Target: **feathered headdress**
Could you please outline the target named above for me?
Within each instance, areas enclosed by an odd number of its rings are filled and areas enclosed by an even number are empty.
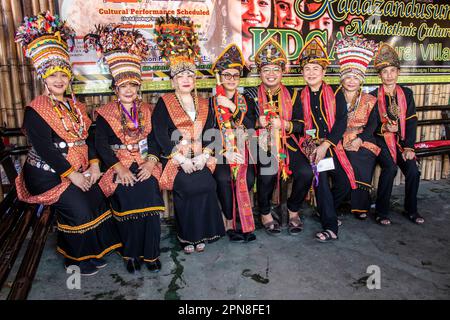
[[[373,40],[368,40],[362,37],[355,36],[353,37],[344,37],[336,42],[336,52],[340,67],[340,75],[341,80],[350,75],[354,75],[362,82],[364,82],[366,70],[376,51],[378,46]]]
[[[155,41],[157,44],[163,59],[170,63],[170,70],[172,78],[179,73],[187,70],[195,73],[196,69],[195,64],[196,59],[200,60],[200,48],[198,45],[198,36],[194,30],[194,25],[190,18],[184,17],[179,18],[167,15],[166,16],[157,18],[155,25]]]
[[[33,65],[36,70],[39,77],[43,79],[58,71],[64,72],[70,79],[72,76],[72,69],[69,57],[69,50],[72,51],[74,46],[75,31],[67,25],[65,21],[60,20],[58,15],[53,16],[49,11],[30,17],[25,17],[23,23],[18,27],[15,38],[16,42],[22,45],[26,56],[31,58]]]
[[[132,82],[140,85],[142,81],[141,76],[141,61],[149,56],[149,47],[143,35],[138,30],[126,30],[120,29],[120,25],[114,24],[97,25],[94,32],[87,34],[84,38],[84,45],[86,53],[91,46],[96,50],[99,57],[103,57],[105,61],[108,65],[117,87],[127,82]]]

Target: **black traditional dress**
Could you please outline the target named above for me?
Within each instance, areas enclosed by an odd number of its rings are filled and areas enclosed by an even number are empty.
[[[183,109],[175,94],[170,92],[159,99],[154,111],[152,119],[156,139],[161,149],[164,170],[160,180],[161,189],[172,190],[178,234],[178,238],[182,245],[196,244],[207,241],[215,241],[225,234],[224,226],[218,202],[216,191],[216,183],[212,174],[215,166],[214,158],[210,157],[205,167],[201,170],[188,174],[183,171],[172,157],[177,151],[189,158],[202,154],[203,150],[211,143],[211,139],[202,139],[204,132],[214,126],[214,116],[209,108],[207,99],[199,98],[195,121],[193,121]]]
[[[149,179],[136,183],[132,186],[126,186],[116,182],[117,178],[113,167],[120,163],[137,176],[139,166],[151,157],[158,162],[159,148],[153,138],[151,122],[151,106],[145,103],[138,103],[135,110],[131,115],[136,121],[126,118],[118,102],[112,102],[97,109],[96,147],[98,154],[101,159],[106,171],[99,184],[110,201],[113,214],[117,223],[123,245],[121,252],[124,259],[135,258],[143,258],[145,262],[152,262],[159,258],[160,250],[160,213],[164,211],[164,204],[157,180],[161,173],[160,165],[155,166],[152,175]]]
[[[366,93],[362,93],[354,106],[348,106],[343,91],[339,90],[336,94],[336,102],[341,108],[346,108],[348,112],[347,128],[344,134],[342,143],[355,175],[355,180],[357,188],[351,191],[351,212],[357,215],[366,214],[370,211],[370,192],[372,188],[371,182],[375,166],[375,160],[381,149],[376,145],[375,136],[375,131],[378,125],[377,118],[376,98]],[[358,148],[351,147],[351,141],[359,137],[362,141],[362,145]]]
[[[87,115],[83,104],[58,103],[54,105],[48,96],[38,96],[26,109],[23,126],[27,137],[32,146],[22,171],[16,181],[18,196],[23,201],[31,203],[37,203],[54,206],[56,212],[58,231],[58,244],[57,251],[67,258],[78,262],[94,258],[100,258],[109,252],[121,246],[110,210],[98,184],[93,185],[88,192],[84,192],[70,182],[67,176],[74,171],[83,172],[88,168],[90,162],[98,162],[96,155],[92,134],[88,136],[88,132],[91,122]]]

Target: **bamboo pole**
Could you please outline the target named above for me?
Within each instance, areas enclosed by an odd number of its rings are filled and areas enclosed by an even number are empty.
[[[17,57],[18,57],[20,73],[20,83],[22,96],[22,100],[25,104],[31,102],[32,98],[30,75],[30,71],[27,59],[24,55],[24,53],[20,45],[16,44]],[[20,24],[23,19],[23,14],[22,9],[19,2],[15,0],[11,0],[12,12],[13,14],[14,28],[16,31]],[[19,115],[19,126],[21,124],[23,117]]]
[[[54,15],[56,12],[54,2],[53,0],[48,0],[49,4],[49,8],[50,12],[52,12]]]
[[[423,168],[422,170],[423,174],[423,179],[428,180],[429,180],[429,174],[431,169],[432,161],[429,157],[425,157],[422,162]],[[425,88],[424,101],[423,103],[427,106],[431,106],[433,101],[433,86],[428,84]],[[422,130],[423,140],[428,141],[430,140],[431,134],[431,126],[427,125],[422,128]],[[433,115],[433,111],[427,111],[425,112],[424,113],[424,120],[428,120],[432,119]]]
[[[374,189],[377,189],[378,187],[379,177],[381,172],[381,168],[379,164],[376,164],[374,172],[372,179],[372,185]]]
[[[21,89],[19,77],[19,73],[17,59],[17,46],[14,40],[15,29],[14,26],[13,14],[10,0],[2,0],[2,4],[4,17],[4,22],[6,27],[6,31],[8,35],[7,40],[7,48],[8,58],[10,66],[11,76],[10,78],[12,86],[13,92],[13,106],[14,122],[12,119],[11,121],[14,125],[16,127],[21,125],[23,117],[23,107],[21,93]]]
[[[49,5],[48,0],[39,0],[39,4],[40,12],[44,12],[48,10],[49,10]]]
[[[39,0],[31,0],[32,14],[33,15],[35,15],[39,13],[40,11],[40,7]]]
[[[447,179],[449,177],[450,167],[450,160],[448,155],[444,155],[444,157],[442,169],[442,177],[443,179]]]
[[[12,94],[12,87],[10,79],[10,72],[8,66],[8,47],[8,42],[5,36],[7,36],[7,30],[5,26],[4,13],[5,13],[3,5],[3,2],[0,2],[0,48],[0,71],[1,75],[2,100],[1,110],[2,114],[2,125],[6,125],[8,127],[15,127],[14,106],[14,102]]]
[[[33,9],[32,2],[29,0],[21,0],[21,8],[22,6],[24,16],[29,16],[33,14]]]
[[[25,70],[28,75],[30,95],[33,97],[39,95],[41,92],[41,88],[39,87],[39,83],[37,79],[36,78],[36,74],[34,71],[30,60],[26,59],[26,63],[24,67]],[[21,0],[22,7],[23,9],[23,16],[31,16],[35,14],[39,11],[33,3],[35,1],[25,0]],[[26,100],[25,98],[25,102],[29,102]]]

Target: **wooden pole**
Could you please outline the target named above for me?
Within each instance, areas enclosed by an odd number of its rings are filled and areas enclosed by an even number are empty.
[[[48,0],[39,0],[39,2],[40,12],[44,12],[48,10],[49,10],[49,5]],[[52,13],[53,15],[53,12]]]
[[[40,7],[39,0],[31,0],[32,14],[32,15],[36,15],[36,14],[40,13]],[[26,3],[26,0],[25,1]]]
[[[8,58],[10,66],[10,79],[13,91],[13,104],[14,102],[12,113],[8,113],[8,117],[11,117],[11,124],[16,127],[19,125],[18,114],[23,115],[23,109],[21,95],[21,90],[19,78],[19,74],[17,64],[17,57],[16,44],[14,40],[14,35],[15,33],[12,9],[10,0],[2,0],[3,13],[4,17],[4,22],[7,34],[7,50]]]
[[[30,0],[21,0],[20,3],[21,3],[21,7],[23,10],[23,15],[26,16],[31,16],[33,14],[33,10],[32,3]]]
[[[11,84],[10,75],[10,71],[8,65],[8,42],[6,38],[7,34],[7,30],[5,24],[4,15],[5,11],[3,6],[3,2],[0,2],[0,27],[1,25],[0,34],[0,73],[2,74],[1,78],[2,98],[2,125],[6,125],[8,127],[15,127],[14,106],[14,102],[12,92],[13,88]]]
[[[16,44],[16,50],[19,63],[20,75],[20,83],[23,103],[25,104],[29,103],[32,99],[32,88],[30,78],[30,72],[28,62],[20,45]],[[22,9],[19,2],[15,0],[11,0],[12,11],[13,15],[14,26],[14,30],[17,30],[18,27],[23,20],[23,14]],[[18,121],[20,127],[23,119],[23,110],[18,116]]]
[[[48,0],[49,4],[48,3],[50,12],[54,13],[52,14],[56,14],[56,12],[54,2],[53,0]]]

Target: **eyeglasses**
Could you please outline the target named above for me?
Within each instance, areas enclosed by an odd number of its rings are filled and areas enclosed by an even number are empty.
[[[230,79],[236,80],[240,79],[240,74],[238,73],[236,74],[224,73],[220,75],[222,76],[227,80],[232,80]]]
[[[261,72],[266,74],[273,73],[279,73],[281,72],[281,68],[279,67],[275,67],[271,68],[267,67],[268,68],[262,68]]]

